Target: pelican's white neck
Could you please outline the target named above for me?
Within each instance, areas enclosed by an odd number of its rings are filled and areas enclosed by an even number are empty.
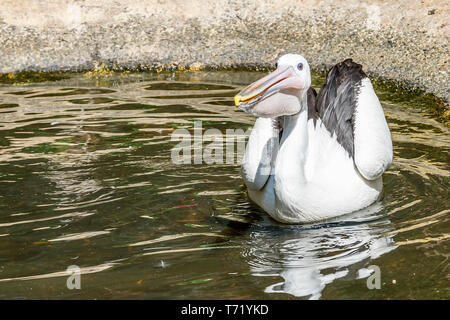
[[[284,122],[283,135],[281,141],[280,152],[283,156],[280,162],[277,161],[277,164],[281,170],[285,172],[285,168],[293,166],[297,169],[295,173],[299,173],[299,165],[303,165],[306,158],[308,143],[307,116],[307,110],[303,109],[298,114],[284,117]]]
[[[283,136],[280,142],[280,161],[277,160],[277,164],[274,171],[277,172],[277,166],[282,179],[301,179],[299,181],[304,181],[304,171],[303,169],[306,158],[308,146],[308,130],[307,126],[308,118],[308,113],[307,98],[304,94],[301,99],[301,108],[299,113],[291,116],[284,116]],[[296,170],[289,172],[291,170],[286,170],[287,168]]]
[[[290,208],[290,204],[295,203],[294,199],[298,197],[298,191],[301,190],[306,182],[305,175],[305,165],[308,152],[308,112],[306,95],[301,99],[302,107],[300,112],[291,116],[285,116],[284,121],[283,136],[281,140],[281,144],[275,167],[275,177],[274,181],[276,193],[277,208],[285,213],[289,212],[297,211]]]

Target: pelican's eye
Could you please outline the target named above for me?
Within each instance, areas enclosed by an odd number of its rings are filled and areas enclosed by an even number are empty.
[[[297,66],[297,69],[301,71],[303,68],[303,63],[299,63]]]
[[[275,63],[275,68],[278,68],[278,62]]]

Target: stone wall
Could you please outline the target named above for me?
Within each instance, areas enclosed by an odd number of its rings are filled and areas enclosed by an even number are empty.
[[[373,76],[403,81],[449,100],[449,55],[450,17],[449,2],[440,0],[421,1],[417,0],[384,1],[380,0],[367,1],[295,0],[145,0],[2,0],[0,6],[0,74],[29,70],[79,70],[92,68],[94,62],[104,62],[118,67],[143,68],[205,66],[212,67],[271,66],[280,54],[294,52],[303,54],[314,69],[324,69],[348,57],[363,65],[365,70]]]

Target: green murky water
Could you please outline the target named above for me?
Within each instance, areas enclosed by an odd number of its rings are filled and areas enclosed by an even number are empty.
[[[334,299],[366,299],[449,298],[449,185],[450,141],[449,130],[434,118],[425,102],[408,95],[408,101],[399,98],[398,92],[378,91],[393,137],[395,158],[393,165],[384,176],[385,196],[379,209],[351,215],[336,221],[304,226],[286,226],[274,222],[248,201],[237,164],[174,164],[171,160],[171,148],[178,143],[171,140],[172,131],[184,128],[192,132],[195,120],[202,120],[202,129],[247,129],[255,120],[232,107],[232,98],[241,87],[263,75],[255,72],[197,72],[199,73],[124,74],[89,80],[79,73],[63,80],[23,85],[0,85],[0,299],[47,298],[51,299],[110,298],[165,299],[300,299],[311,298]],[[73,264],[81,268],[81,289],[68,290],[66,269]],[[371,265],[379,266],[381,274],[381,289],[367,289],[366,280]]]

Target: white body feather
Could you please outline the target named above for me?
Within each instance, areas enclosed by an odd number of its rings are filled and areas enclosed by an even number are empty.
[[[358,168],[360,173],[367,179],[372,180],[380,177],[392,162],[393,158],[392,143],[390,132],[386,122],[382,107],[374,91],[369,78],[363,79],[358,98],[355,112],[354,129],[355,134],[354,138],[355,156],[355,163]]]

